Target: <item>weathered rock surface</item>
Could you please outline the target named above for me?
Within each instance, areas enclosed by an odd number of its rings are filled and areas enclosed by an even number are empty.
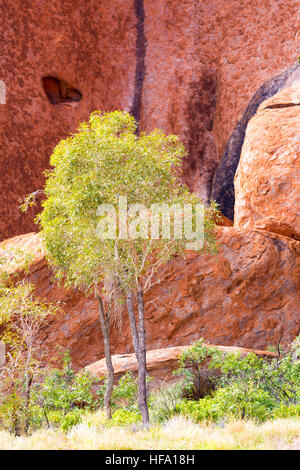
[[[189,0],[170,0],[163,3],[159,0],[144,1],[145,13],[145,34],[147,41],[141,118],[143,129],[148,131],[155,127],[160,127],[167,131],[175,132],[182,138],[189,152],[185,167],[185,175],[186,181],[191,189],[198,192],[204,199],[209,199],[214,171],[225,149],[226,143],[235,126],[241,118],[253,94],[264,82],[282,73],[297,60],[295,32],[299,30],[298,2],[279,0],[275,2],[252,0],[243,1],[229,0],[213,0],[209,1]]]
[[[261,103],[275,95],[280,90],[294,82],[299,81],[300,71],[300,65],[298,62],[282,73],[275,77],[266,81],[256,92],[250,101],[241,119],[236,126],[228,141],[224,152],[214,174],[211,191],[211,199],[217,201],[223,214],[233,221],[234,213],[235,198],[234,183],[234,178],[239,162],[244,141],[247,127],[250,120],[255,114]]]
[[[166,348],[152,350],[148,350],[146,354],[147,366],[147,370],[150,377],[155,379],[154,386],[162,382],[166,382],[170,383],[176,380],[176,375],[174,378],[173,372],[178,366],[178,359],[183,350],[187,348],[189,345],[181,346]],[[117,379],[123,374],[130,371],[134,373],[138,372],[138,365],[135,354],[119,354],[112,356],[112,360],[115,374],[115,379]],[[242,357],[245,356],[251,352],[253,352],[260,357],[273,357],[274,353],[264,351],[242,348],[231,346],[220,346],[210,345],[226,353],[239,353]],[[104,377],[107,373],[106,362],[105,358],[88,365],[84,369],[97,377]]]
[[[163,283],[152,288],[145,297],[146,313],[147,346],[150,350],[189,344],[202,337],[213,344],[232,345],[249,348],[264,349],[278,339],[284,319],[284,344],[291,342],[299,332],[299,311],[300,307],[299,270],[300,242],[276,234],[255,230],[237,230],[231,227],[218,227],[218,237],[222,245],[218,255],[189,253],[185,259],[177,258],[165,268]],[[77,369],[103,358],[103,341],[98,318],[97,306],[93,299],[85,296],[78,290],[66,290],[58,286],[40,251],[39,237],[35,234],[22,235],[4,243],[6,254],[16,246],[22,246],[23,236],[29,250],[37,253],[36,261],[32,263],[29,274],[22,277],[35,284],[37,295],[50,301],[62,303],[62,312],[43,331],[43,345],[49,357],[57,355],[57,346],[69,349]],[[112,353],[129,353],[133,352],[129,325],[124,311],[122,329],[112,328]]]
[[[97,109],[108,111],[118,109],[130,110],[134,93],[136,25],[136,18],[133,0],[116,0],[112,2],[102,2],[91,0],[84,2],[78,0],[30,1],[1,1],[0,11],[1,20],[0,41],[1,45],[0,70],[0,78],[6,85],[6,104],[0,104],[0,240],[19,233],[25,233],[36,229],[33,220],[33,210],[26,216],[22,215],[18,209],[18,201],[30,192],[42,188],[44,180],[43,171],[48,167],[49,157],[57,143],[71,132],[75,131],[79,123],[88,117],[91,112]],[[57,104],[50,104],[44,89],[42,79],[49,76],[61,80],[81,93],[83,97],[79,102],[57,99]],[[52,89],[54,96],[56,91]]]
[[[6,101],[0,96],[0,239],[34,230],[31,210],[25,217],[17,210],[18,200],[30,192],[41,188],[44,181],[43,174],[54,146],[71,131],[95,109],[126,109],[141,117],[141,129],[148,131],[156,127],[179,134],[189,151],[189,157],[185,164],[185,178],[190,187],[208,200],[214,171],[230,134],[241,117],[252,95],[264,82],[285,70],[294,63],[297,55],[297,33],[299,29],[298,0],[277,0],[273,2],[263,0],[170,0],[163,2],[159,0],[117,0],[113,2],[81,1],[77,0],[31,1],[1,1],[1,65],[0,88],[6,87]],[[55,104],[50,104],[41,82],[44,77],[55,77],[83,98],[79,101],[69,100],[71,94],[53,90]]]
[[[263,102],[255,115],[248,124],[240,161],[235,178],[235,191],[236,195],[235,210],[235,226],[239,228],[257,228],[300,239],[300,73],[299,78],[293,85],[277,93],[274,97]]]

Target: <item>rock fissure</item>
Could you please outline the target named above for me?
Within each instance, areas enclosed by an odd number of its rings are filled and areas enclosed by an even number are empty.
[[[276,104],[270,105],[263,109],[274,109],[287,108],[291,107],[300,106],[300,103],[283,103],[279,104]]]
[[[142,103],[143,83],[144,85],[145,74],[146,70],[145,61],[147,42],[144,30],[145,17],[144,4],[144,0],[134,0],[134,5],[136,16],[137,21],[136,26],[137,33],[136,40],[136,59],[135,80],[133,100],[131,111],[131,113],[139,124],[140,121]],[[137,131],[139,134],[139,129]]]

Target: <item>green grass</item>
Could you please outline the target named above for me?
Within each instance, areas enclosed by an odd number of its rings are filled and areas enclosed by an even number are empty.
[[[178,450],[207,449],[217,450],[244,449],[300,449],[300,418],[292,418],[272,420],[259,425],[249,421],[236,421],[228,423],[222,427],[209,423],[197,424],[182,417],[175,417],[165,424],[154,426],[146,430],[141,429],[136,425],[124,427],[116,426],[106,427],[103,412],[98,412],[84,417],[83,422],[67,433],[53,429],[45,429],[37,431],[28,437],[16,437],[0,430],[0,450],[16,449],[37,450],[64,450],[75,449],[82,450],[86,449],[103,450],[135,450],[144,449],[155,450],[174,449]]]

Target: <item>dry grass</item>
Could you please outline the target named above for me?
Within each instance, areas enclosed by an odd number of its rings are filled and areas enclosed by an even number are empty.
[[[105,450],[151,449],[155,450],[172,449],[180,450],[201,449],[225,450],[234,449],[300,449],[300,419],[280,419],[267,422],[261,425],[242,421],[229,423],[222,427],[218,427],[211,424],[196,424],[182,417],[174,418],[164,425],[153,427],[147,430],[121,427],[115,427],[107,428],[104,423],[103,414],[98,413],[86,417],[83,423],[75,427],[68,433],[64,433],[58,430],[39,430],[29,437],[15,437],[6,432],[0,431],[0,450],[17,449],[36,450],[40,449],[59,450],[77,449],[82,450],[86,449]]]

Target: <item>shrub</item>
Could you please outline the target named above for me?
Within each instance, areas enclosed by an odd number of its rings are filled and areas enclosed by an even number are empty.
[[[121,407],[125,409],[129,410],[136,407],[137,402],[138,398],[138,385],[137,380],[134,376],[132,372],[128,372],[120,377],[118,384],[114,386],[112,393],[111,406],[113,411],[115,411]],[[107,381],[102,379],[102,383],[98,386],[97,393],[98,398],[99,402],[99,406],[103,407],[104,403],[104,398],[107,385]]]
[[[216,421],[222,418],[251,419],[261,422],[271,418],[297,416],[299,415],[300,379],[299,346],[299,338],[296,338],[289,351],[285,352],[281,351],[274,359],[266,358],[261,358],[252,353],[243,358],[238,354],[226,354],[214,353],[209,355],[208,351],[201,352],[201,343],[186,351],[181,362],[181,372],[186,379],[185,384],[194,385],[190,371],[185,369],[190,362],[199,364],[199,356],[203,361],[210,355],[211,361],[208,367],[218,369],[222,374],[214,377],[213,379],[216,390],[212,392],[212,396],[204,397],[198,401],[184,400],[175,406],[172,413],[179,413],[190,417],[196,421],[211,420]]]
[[[181,382],[166,386],[162,386],[157,390],[152,393],[150,397],[150,407],[151,417],[154,422],[161,423],[168,420],[176,413],[176,409],[177,405],[181,402],[182,396],[182,392],[183,386]]]
[[[137,405],[138,397],[138,383],[136,379],[131,372],[128,372],[122,376],[119,381],[117,386],[114,387],[112,396],[115,407],[121,407],[125,409],[130,410],[134,409]]]
[[[273,417],[276,418],[285,418],[296,417],[300,417],[300,404],[292,404],[288,405],[284,404],[281,404],[281,405],[275,408],[273,412]]]
[[[220,357],[220,353],[219,350],[211,346],[204,345],[202,338],[193,345],[182,352],[179,358],[179,367],[173,373],[182,377],[182,395],[188,398],[199,399],[209,394],[214,387],[214,379],[217,371],[209,370],[209,362],[213,360],[217,362]]]
[[[61,429],[65,432],[69,431],[72,427],[82,422],[82,414],[79,410],[75,410],[68,413],[64,416],[63,417],[61,421]]]
[[[81,372],[77,375],[73,372],[70,354],[67,350],[64,355],[64,361],[62,370],[56,369],[51,371],[45,378],[43,383],[36,387],[34,391],[35,395],[35,401],[43,410],[45,418],[48,423],[48,426],[53,425],[60,426],[64,430],[68,430],[82,419],[79,416],[87,410],[94,410],[101,406],[94,392],[94,387],[98,384],[99,380],[91,376],[86,372]]]
[[[41,344],[39,333],[50,317],[56,313],[58,306],[48,304],[35,298],[33,286],[25,282],[13,283],[9,277],[0,279],[0,340],[4,342],[7,348],[6,361],[0,371],[0,422],[4,428],[15,434],[28,433],[37,428],[41,421],[41,414],[32,401],[32,389],[37,380],[41,370],[40,362],[41,358]]]
[[[299,402],[300,392],[300,363],[295,352],[296,339],[288,352],[282,353],[273,359],[257,357],[254,353],[249,353],[246,357],[242,357],[238,354],[228,354],[221,357],[214,357],[210,366],[219,368],[222,374],[218,379],[218,387],[230,387],[234,386],[244,398],[247,402],[250,390],[261,390],[268,394],[274,406],[278,406],[282,403],[289,404],[294,404]]]
[[[196,422],[206,421],[217,421],[224,416],[224,411],[220,409],[220,405],[217,401],[215,402],[212,397],[208,396],[203,398],[198,401],[190,400],[183,400],[178,404],[174,410],[174,414],[181,414],[192,419],[192,420]]]

